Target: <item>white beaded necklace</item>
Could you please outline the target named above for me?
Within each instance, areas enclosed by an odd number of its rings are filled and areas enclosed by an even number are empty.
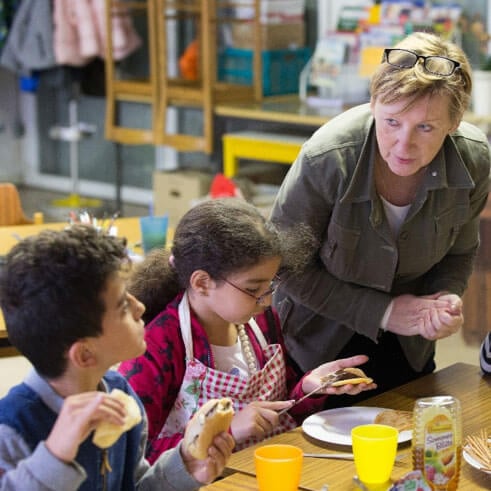
[[[250,340],[246,332],[245,328],[243,324],[236,325],[236,327],[239,339],[240,339],[241,348],[246,360],[248,368],[250,374],[257,372],[257,368],[256,357],[252,348]]]

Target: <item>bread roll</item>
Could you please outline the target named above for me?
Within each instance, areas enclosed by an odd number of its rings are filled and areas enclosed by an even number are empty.
[[[394,427],[400,431],[411,430],[413,426],[413,413],[409,411],[386,409],[377,414],[374,421],[375,424],[382,424]]]
[[[216,435],[229,429],[234,413],[232,401],[228,398],[212,399],[206,402],[192,417],[186,429],[183,444],[192,456],[198,459],[205,459],[208,454],[208,449]]]
[[[133,397],[118,389],[113,389],[109,395],[119,400],[124,404],[127,413],[123,425],[114,424],[103,420],[97,427],[94,433],[92,441],[96,445],[101,448],[107,448],[113,445],[123,433],[129,430],[142,421],[142,417],[139,405]]]

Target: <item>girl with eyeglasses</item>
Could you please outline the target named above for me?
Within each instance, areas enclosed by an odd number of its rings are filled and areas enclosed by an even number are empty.
[[[371,79],[369,103],[349,109],[325,124],[306,142],[283,182],[270,218],[282,230],[302,222],[310,226],[319,244],[309,266],[299,275],[284,275],[274,299],[290,354],[304,373],[321,363],[358,353],[366,353],[370,360],[364,368],[377,381],[378,391],[385,391],[435,370],[435,341],[456,333],[463,326],[462,299],[479,245],[479,215],[487,201],[491,158],[487,136],[476,127],[461,121],[469,105],[472,86],[471,68],[461,47],[432,34],[414,33],[384,52],[383,59]],[[326,408],[353,402],[342,398],[328,398]]]
[[[368,357],[360,355],[320,365],[300,378],[284,344],[276,313],[270,309],[272,295],[279,284],[278,271],[296,274],[307,262],[316,245],[308,228],[299,224],[291,229],[280,232],[252,205],[234,198],[225,198],[202,203],[188,211],[177,226],[170,252],[164,250],[151,253],[134,271],[127,289],[146,305],[145,315],[147,352],[140,357],[122,364],[119,369],[143,401],[149,421],[149,442],[146,456],[151,463],[165,450],[175,446],[182,439],[186,425],[196,410],[211,398],[231,397],[236,411],[230,428],[238,449],[297,426],[305,416],[321,409],[327,394],[357,394],[361,391],[376,388],[375,384],[350,385],[325,389],[294,406],[291,401],[299,399],[322,384],[321,377],[342,368],[357,366],[366,362]]]

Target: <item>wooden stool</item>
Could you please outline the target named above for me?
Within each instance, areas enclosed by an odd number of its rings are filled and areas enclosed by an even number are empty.
[[[223,134],[223,171],[225,176],[230,178],[236,175],[238,171],[239,163],[240,158],[255,160],[275,162],[290,165],[294,162],[303,144],[307,138],[302,136],[282,134],[247,131]]]

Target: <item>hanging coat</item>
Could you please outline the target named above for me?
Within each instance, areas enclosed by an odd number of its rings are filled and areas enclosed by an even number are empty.
[[[23,75],[29,75],[31,71],[51,68],[55,66],[56,62],[53,49],[53,26],[51,2],[47,0],[22,0],[17,10],[5,45],[0,58],[0,65],[16,73]]]

